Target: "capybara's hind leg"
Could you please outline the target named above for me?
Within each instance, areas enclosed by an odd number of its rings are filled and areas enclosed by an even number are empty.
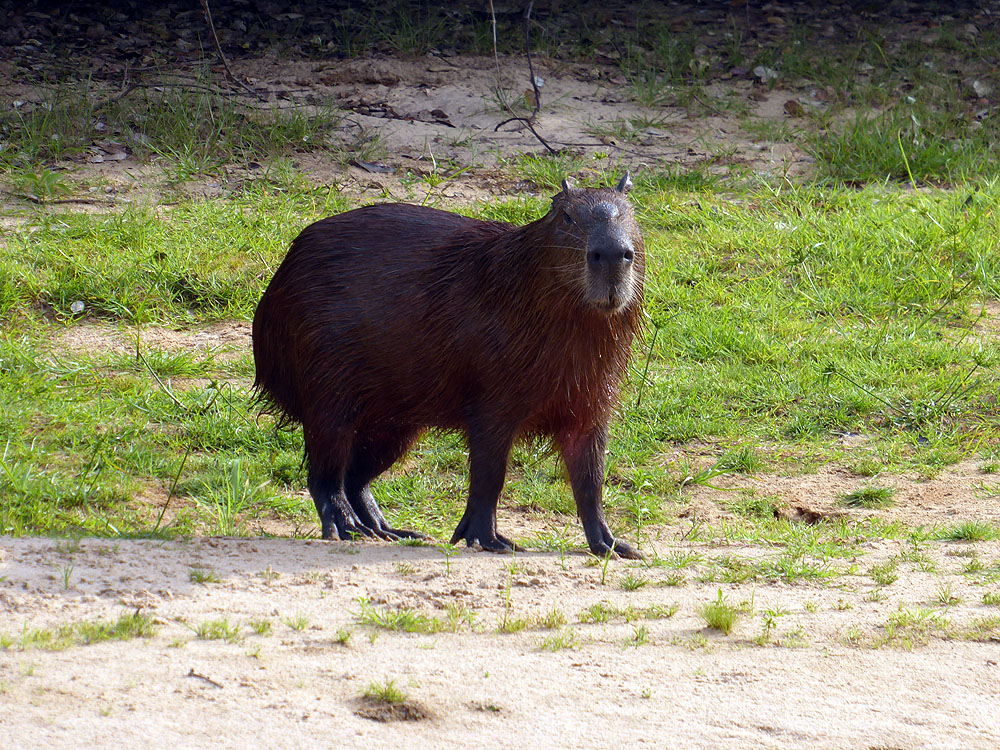
[[[370,490],[370,482],[397,461],[412,443],[415,432],[402,430],[390,437],[359,436],[354,443],[350,464],[345,475],[344,487],[347,499],[358,518],[379,537],[391,540],[403,538],[426,538],[422,533],[390,527]]]
[[[334,539],[334,532],[340,540],[349,540],[359,535],[366,536],[374,536],[373,532],[359,519],[345,496],[342,481],[331,475],[318,474],[310,468],[308,486],[320,518],[323,539]]]
[[[333,539],[335,535],[345,541],[359,535],[374,536],[374,532],[359,518],[346,497],[344,486],[345,466],[351,446],[343,439],[338,439],[338,435],[348,433],[343,429],[339,430],[331,429],[318,431],[305,427],[304,438],[308,467],[308,487],[320,518],[322,539]]]

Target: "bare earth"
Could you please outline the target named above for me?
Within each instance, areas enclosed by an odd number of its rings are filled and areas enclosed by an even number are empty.
[[[906,561],[879,599],[869,570],[909,549],[902,540],[869,544],[857,558],[835,562],[845,572],[831,582],[717,584],[697,579],[710,558],[762,559],[776,553],[759,546],[711,547],[680,538],[691,521],[654,531],[643,547],[648,555],[695,551],[703,561],[679,571],[611,564],[606,573],[584,554],[527,551],[512,559],[467,550],[447,561],[439,549],[284,538],[147,540],[0,538],[0,634],[13,640],[0,654],[0,743],[4,748],[153,747],[437,747],[441,746],[743,748],[1000,748],[999,645],[929,632],[895,640],[886,624],[900,608],[933,608],[958,633],[998,610],[981,603],[983,590],[960,573],[974,554],[987,567],[999,564],[1000,544],[930,542],[925,551],[936,573]],[[394,175],[297,158],[318,179],[375,198],[423,199],[426,188],[405,180],[406,174],[431,173],[440,159],[494,165],[496,155],[541,148],[526,131],[493,133],[501,114],[487,99],[495,78],[491,59],[443,61],[430,58],[404,62],[363,60],[324,69],[312,64],[239,63],[238,72],[269,88],[338,96],[354,110],[342,131],[377,128],[388,148]],[[723,147],[750,169],[780,174],[808,171],[809,160],[789,146],[739,137],[733,116],[665,111],[662,125],[635,144],[611,144],[587,131],[637,113],[610,81],[586,67],[540,63],[545,103],[538,129],[557,143],[584,143],[633,165],[711,159]],[[844,514],[904,519],[910,525],[998,519],[1000,508],[978,496],[979,468],[968,462],[926,482],[914,477],[882,478],[896,487],[896,507],[885,511],[849,511],[834,503],[838,494],[856,485],[833,467],[807,476],[730,480],[781,494],[793,519]],[[53,650],[17,646],[25,632],[120,616],[138,610],[156,618],[155,637]],[[447,605],[460,604],[474,614],[472,623],[430,634],[379,630],[359,622],[363,597],[378,608],[408,608],[448,623]],[[236,322],[193,332],[147,331],[147,345],[246,352],[247,325]],[[75,165],[81,174],[104,178],[111,207],[139,198],[152,168],[132,159]],[[445,206],[525,189],[486,170],[444,182],[432,196]],[[390,680],[407,693],[415,720],[387,721],[359,698],[370,683]],[[68,349],[129,348],[129,334],[99,326],[75,326],[55,343]],[[580,613],[601,601],[620,607],[678,606],[672,617],[584,623]],[[745,610],[730,636],[708,630],[697,611],[720,591]],[[789,97],[820,107],[820,93],[787,85],[753,99],[753,112],[782,121]],[[555,608],[567,618],[562,629],[497,633],[504,619],[542,616]],[[691,498],[696,517],[716,523],[724,518],[725,493],[698,487]],[[197,638],[198,625],[223,618],[242,631],[235,643]],[[516,534],[545,526],[502,507],[501,525]],[[760,645],[766,610],[778,612],[772,634]],[[631,592],[620,585],[626,572],[649,581]],[[504,65],[511,86],[525,77],[517,61]],[[191,583],[193,568],[212,571],[218,581]],[[268,618],[273,632],[256,636],[248,623]],[[729,83],[732,95],[751,97],[750,82]],[[541,645],[558,633],[570,644],[554,651]],[[206,195],[221,194],[226,180],[199,186]],[[947,609],[938,603],[945,584],[955,601]],[[387,107],[410,120],[377,117]]]
[[[731,601],[752,599],[757,612],[779,606],[790,613],[780,619],[773,645],[756,645],[761,618],[746,616],[728,637],[705,630],[696,606],[714,598],[716,585],[695,583],[667,589],[655,569],[647,586],[629,593],[618,585],[624,567],[613,562],[602,586],[602,571],[580,554],[522,553],[511,577],[507,558],[467,550],[449,561],[436,549],[279,539],[198,538],[180,541],[0,539],[0,631],[17,636],[23,628],[49,628],[84,620],[112,620],[139,607],[162,624],[153,639],[80,646],[61,651],[0,651],[1,725],[6,747],[220,747],[389,746],[438,747],[475,741],[512,747],[595,747],[615,744],[685,748],[996,748],[1000,740],[998,644],[935,640],[910,649],[847,646],[844,635],[854,626],[871,640],[899,604],[932,599],[938,578],[915,570],[904,573],[881,603],[863,600],[872,583],[862,575],[844,577],[842,587],[767,585],[724,586]],[[445,605],[460,602],[476,614],[471,627],[431,634],[392,632],[359,626],[360,596],[377,606],[412,609],[447,620]],[[427,716],[424,720],[380,722],[359,716],[361,693],[371,682],[393,679]],[[498,634],[510,590],[510,618],[559,610],[567,616],[577,645],[554,652],[540,647],[551,630]],[[580,611],[602,601],[624,607],[679,604],[674,617],[633,622],[579,623]],[[243,629],[238,643],[195,638],[197,625],[222,618]],[[965,621],[983,611],[959,577],[951,576],[962,602],[948,613],[953,623]],[[656,543],[656,551],[693,550],[707,556],[755,554],[753,550]],[[942,545],[932,554],[942,570],[957,568],[960,558],[947,556],[953,545]],[[888,542],[865,555],[866,563],[888,558],[903,546]],[[271,635],[256,636],[246,623],[265,617],[274,625]],[[211,569],[219,582],[190,583],[191,568]],[[646,645],[624,646],[642,624],[649,628]],[[997,559],[998,545],[979,543],[979,553]],[[301,615],[308,621],[303,631],[288,625]],[[64,588],[63,570],[72,564],[69,588]],[[345,646],[337,641],[341,630],[352,632]]]

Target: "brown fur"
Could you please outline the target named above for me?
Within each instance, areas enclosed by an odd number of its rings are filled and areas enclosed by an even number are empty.
[[[625,194],[627,176],[616,189],[575,190],[565,186],[544,218],[520,227],[404,204],[370,206],[319,221],[299,234],[261,299],[252,324],[257,393],[286,419],[303,424],[311,490],[322,520],[324,538],[362,533],[391,538],[408,533],[388,528],[367,486],[372,479],[396,461],[425,428],[462,429],[469,437],[471,470],[469,506],[455,536],[490,549],[510,549],[510,542],[495,533],[495,512],[512,441],[522,437],[551,437],[564,454],[591,549],[632,555],[636,552],[610,535],[600,508],[606,429],[641,315],[644,253],[641,235]],[[630,246],[635,258],[615,266],[589,265],[587,253]]]

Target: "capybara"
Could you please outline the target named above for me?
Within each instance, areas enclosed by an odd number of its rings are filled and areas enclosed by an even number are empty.
[[[390,527],[370,491],[370,482],[396,462],[426,429],[461,430],[467,436],[470,466],[468,505],[451,539],[496,552],[513,550],[512,542],[497,532],[496,513],[513,442],[519,439],[550,438],[564,460],[589,547],[595,555],[640,556],[633,547],[613,537],[603,514],[602,497],[608,424],[641,317],[645,261],[643,241],[627,195],[633,183],[627,172],[614,188],[578,189],[564,181],[546,216],[524,226],[481,220],[410,204],[370,205],[308,225],[296,238],[257,306],[252,329],[257,394],[284,420],[302,423],[309,488],[321,520],[323,539],[364,535],[391,539],[418,535]]]

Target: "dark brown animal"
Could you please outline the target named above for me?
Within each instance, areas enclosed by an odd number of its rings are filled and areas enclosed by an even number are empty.
[[[608,423],[641,315],[644,273],[644,243],[626,195],[633,184],[627,173],[614,189],[574,189],[565,182],[546,216],[525,226],[481,221],[442,211],[405,204],[377,205],[354,210],[311,224],[295,240],[260,301],[252,324],[257,393],[287,420],[302,422],[310,491],[321,519],[323,539],[368,535],[391,539],[416,534],[390,528],[370,491],[370,482],[397,461],[425,429],[461,429],[467,436],[471,463],[468,506],[452,538],[493,551],[510,551],[514,544],[496,532],[496,512],[512,445],[517,438],[551,438],[562,454],[590,549],[598,555],[640,556],[631,546],[614,538],[603,515],[602,492]]]

